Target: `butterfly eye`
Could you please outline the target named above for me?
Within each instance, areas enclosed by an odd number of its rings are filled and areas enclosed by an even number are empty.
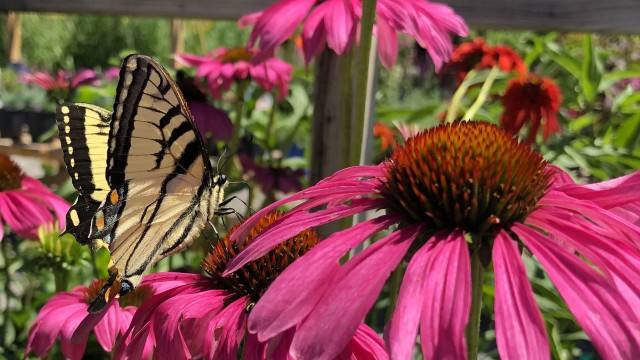
[[[220,186],[222,186],[227,183],[228,179],[226,175],[222,174],[223,175],[220,175],[216,181],[215,185]]]

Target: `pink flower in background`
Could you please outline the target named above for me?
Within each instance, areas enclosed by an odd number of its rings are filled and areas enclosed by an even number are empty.
[[[248,15],[239,20],[239,26],[254,25],[249,41],[249,47],[253,47],[259,41],[260,52],[254,60],[258,61],[272,56],[275,48],[289,38],[303,21],[302,38],[305,62],[308,63],[327,46],[340,55],[349,50],[357,40],[362,12],[362,0],[282,0],[261,12]],[[378,0],[376,4],[375,30],[378,37],[378,54],[383,65],[390,68],[395,62],[398,50],[397,33],[403,33],[415,38],[419,45],[427,50],[433,61],[437,71],[441,68],[443,61],[448,60],[451,55],[453,48],[450,38],[451,33],[466,37],[468,30],[463,20],[448,6],[423,0]]]
[[[640,230],[637,211],[640,207],[640,172],[594,185],[577,185],[561,170],[546,163],[538,153],[491,124],[479,122],[461,122],[424,131],[396,148],[390,159],[378,166],[358,166],[345,169],[309,188],[258,211],[231,236],[240,239],[266,213],[282,205],[296,201],[296,206],[263,232],[230,262],[226,272],[231,273],[267,252],[293,233],[368,211],[375,211],[376,217],[331,235],[287,268],[268,289],[249,315],[248,330],[264,342],[296,328],[290,351],[300,358],[329,359],[350,340],[366,313],[371,309],[388,276],[405,259],[409,259],[396,307],[386,335],[387,349],[394,360],[411,358],[418,330],[425,359],[467,358],[465,335],[471,304],[471,256],[485,266],[494,263],[496,340],[501,359],[542,359],[550,356],[545,326],[523,266],[521,248],[526,248],[540,263],[603,359],[640,359],[639,315],[640,301]],[[368,238],[396,224],[397,228],[341,265],[341,257]],[[341,326],[317,326],[337,323]]]
[[[38,86],[48,92],[59,90],[73,90],[79,86],[84,85],[98,86],[100,82],[95,72],[91,70],[81,70],[73,74],[63,70],[58,70],[56,78],[45,72],[39,72],[27,73],[23,75],[23,79],[26,83]]]
[[[231,139],[233,130],[233,124],[226,112],[211,105],[207,102],[207,96],[193,77],[187,76],[183,71],[179,70],[176,74],[176,83],[183,95],[193,116],[200,133],[206,142],[208,133],[214,141],[227,141]]]
[[[51,192],[47,187],[37,180],[24,175],[18,165],[5,155],[0,154],[0,242],[4,236],[3,221],[14,232],[23,237],[37,239],[38,229],[41,225],[53,223],[57,219],[61,228],[65,228],[65,215],[70,206],[65,200]]]
[[[318,239],[314,230],[307,230],[294,234],[271,252],[240,269],[229,277],[222,277],[222,272],[229,260],[267,226],[277,220],[282,214],[275,213],[264,216],[251,230],[249,235],[237,243],[232,243],[228,236],[220,240],[203,263],[204,269],[208,276],[194,274],[166,273],[155,282],[161,282],[165,279],[180,279],[184,283],[148,299],[133,318],[130,329],[125,338],[130,339],[120,345],[113,358],[138,358],[147,342],[151,341],[154,345],[154,352],[168,359],[188,359],[195,358],[216,359],[236,359],[240,356],[246,359],[292,359],[288,354],[290,342],[296,331],[294,327],[288,330],[279,339],[264,343],[259,342],[255,335],[247,334],[246,323],[252,308],[277,275],[299,256],[315,245]],[[338,352],[342,359],[386,359],[384,344],[379,336],[364,324],[360,323],[356,331]],[[242,343],[245,352],[238,354]]]
[[[110,67],[106,70],[105,70],[103,75],[105,80],[105,81],[110,82],[118,81],[120,72],[120,67]]]
[[[220,98],[222,90],[228,90],[233,83],[244,80],[252,80],[267,91],[271,91],[277,87],[279,91],[278,95],[280,99],[284,99],[288,94],[288,88],[293,67],[284,61],[276,58],[271,58],[259,64],[253,64],[251,61],[256,51],[243,48],[228,49],[220,48],[213,51],[204,57],[188,54],[177,54],[176,59],[185,65],[196,68],[198,77],[206,78],[212,96]]]
[[[305,173],[304,169],[295,169],[285,166],[262,166],[257,164],[248,156],[244,154],[238,155],[242,168],[243,173],[250,175],[253,180],[259,184],[263,193],[268,194],[272,193],[275,189],[284,193],[288,193],[294,191],[299,191],[302,187],[301,179],[304,177]]]
[[[68,292],[62,292],[55,295],[43,306],[29,332],[28,340],[25,355],[32,351],[39,357],[44,357],[59,337],[63,355],[69,359],[75,360],[83,357],[90,332],[93,331],[100,346],[108,353],[112,350],[119,336],[125,333],[138,306],[147,298],[172,286],[176,286],[176,280],[164,283],[156,284],[153,275],[145,278],[134,292],[128,294],[118,299],[112,298],[104,311],[98,314],[91,314],[87,312],[88,306],[97,295],[104,284],[106,280],[96,280],[89,287],[81,285]],[[146,344],[142,357],[147,358],[151,355],[151,344]]]

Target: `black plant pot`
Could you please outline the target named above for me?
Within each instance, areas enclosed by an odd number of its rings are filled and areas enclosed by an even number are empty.
[[[55,115],[52,113],[41,112],[29,110],[14,110],[0,109],[0,137],[9,138],[16,140],[18,140],[24,126],[27,125],[30,135],[34,141],[38,141],[41,135],[51,130],[55,124]]]

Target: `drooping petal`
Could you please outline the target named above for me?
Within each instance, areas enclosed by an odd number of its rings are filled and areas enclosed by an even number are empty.
[[[306,16],[316,0],[284,0],[278,2],[265,10],[255,24],[249,39],[249,47],[253,47],[258,39],[260,39],[260,53],[254,58],[256,62],[260,62],[266,59],[265,53],[269,53],[291,36],[293,32]]]
[[[327,287],[332,285],[334,277],[340,268],[338,260],[348,251],[369,237],[392,225],[397,222],[397,218],[392,216],[384,216],[355,225],[345,230],[333,234],[321,242],[302,257],[286,268],[274,281],[252,310],[249,319],[248,327],[250,332],[258,334],[260,340],[264,341],[273,337],[303,320],[315,306],[317,302],[322,296]]]
[[[501,229],[495,238],[492,257],[494,266],[495,286],[495,308],[496,338],[500,357],[507,360],[514,359],[548,359],[550,354],[544,322],[535,301],[520,254],[514,241]]]
[[[386,341],[392,359],[408,359],[412,357],[414,345],[415,345],[420,318],[425,296],[425,274],[428,262],[431,256],[431,252],[434,242],[441,240],[440,238],[432,238],[413,255],[406,269],[402,282],[393,316],[389,324],[387,332]]]
[[[420,330],[423,353],[426,359],[465,359],[467,355],[465,329],[468,322],[471,303],[471,276],[469,252],[463,233],[457,230],[449,234],[446,238],[435,243],[430,253],[429,263],[427,268],[424,288],[428,289],[424,299],[424,303],[420,320]]]
[[[606,281],[604,277],[588,265],[554,243],[546,239],[542,234],[523,225],[515,224],[512,229],[541,263],[578,322],[592,341],[601,356],[605,359],[631,359],[640,358],[640,331],[634,315],[631,319],[628,314],[633,314],[633,310],[624,301],[620,301],[618,293],[613,285]]]
[[[317,304],[313,312],[304,320],[294,338],[290,351],[293,356],[302,359],[332,359],[343,350],[354,334],[366,314],[370,310],[387,278],[402,259],[421,229],[421,224],[414,224],[398,230],[379,240],[358,254],[339,269],[339,273],[335,277],[335,283],[326,292]]]
[[[355,35],[355,25],[356,27],[354,16],[351,12],[351,7],[348,0],[329,0],[325,3],[327,4],[326,14],[324,18],[324,24],[327,34],[327,45],[339,55],[344,54],[352,43]]]
[[[377,27],[378,45],[378,52],[381,62],[384,67],[389,68],[395,63],[398,51],[397,35],[394,29],[392,28],[384,17],[379,16],[376,22]]]

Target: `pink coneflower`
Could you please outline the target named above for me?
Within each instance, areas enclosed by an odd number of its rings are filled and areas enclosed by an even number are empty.
[[[46,72],[38,71],[40,72],[26,73],[23,76],[23,81],[29,84],[35,85],[43,89],[52,96],[56,97],[60,101],[70,101],[74,91],[78,87],[82,85],[88,85],[97,86],[101,83],[96,73],[92,70],[85,69],[72,73],[59,69],[55,78]]]
[[[171,359],[186,359],[202,357],[206,359],[236,359],[239,355],[246,359],[266,359],[269,353],[273,359],[286,359],[290,342],[295,333],[295,329],[289,329],[279,339],[260,344],[255,335],[246,332],[246,322],[252,308],[272,282],[288,265],[319,242],[315,230],[306,230],[295,234],[264,256],[248,264],[229,276],[223,278],[222,273],[230,259],[241,250],[267,226],[277,220],[282,214],[273,212],[258,220],[250,230],[248,235],[238,242],[231,242],[228,236],[218,242],[203,264],[207,276],[192,274],[166,274],[167,279],[172,275],[186,283],[150,298],[138,311],[132,321],[130,330],[131,340],[119,346],[114,358],[137,358],[145,342],[152,338],[156,353]],[[360,323],[354,333],[336,353],[347,359],[385,359],[384,342],[374,331]]]
[[[69,208],[70,204],[52,192],[38,180],[24,175],[20,167],[5,155],[0,154],[0,242],[4,236],[3,221],[14,232],[22,237],[36,239],[38,234],[38,229],[41,225],[53,223],[56,218],[62,229],[65,225],[65,215]]]
[[[87,312],[88,306],[98,294],[106,280],[96,280],[89,286],[78,286],[68,292],[62,292],[55,295],[43,306],[29,332],[26,354],[33,350],[37,356],[43,357],[59,337],[63,355],[69,359],[82,359],[90,332],[93,331],[100,346],[108,353],[112,350],[118,337],[125,333],[139,305],[147,298],[153,295],[179,283],[180,279],[168,279],[160,278],[166,282],[157,281],[158,275],[152,275],[146,277],[133,292],[117,299],[111,299],[105,310],[98,314],[91,314]],[[148,358],[151,353],[151,344],[146,344],[143,358]]]
[[[279,90],[279,98],[284,99],[288,94],[288,88],[293,67],[284,61],[276,58],[271,58],[259,64],[252,64],[251,60],[256,52],[245,48],[236,48],[232,49],[218,48],[204,57],[188,54],[176,54],[176,59],[186,65],[197,69],[197,76],[206,79],[212,96],[219,98],[222,90],[228,90],[233,83],[247,79],[252,80],[267,91],[271,91],[277,86]]]
[[[505,111],[501,114],[500,123],[509,134],[517,134],[528,123],[528,134],[527,141],[533,144],[541,124],[543,125],[543,142],[547,140],[552,133],[560,133],[561,129],[557,117],[562,101],[562,95],[560,89],[552,79],[531,73],[518,76],[509,82],[506,90],[501,99]]]
[[[362,12],[362,0],[282,0],[261,12],[248,15],[239,20],[239,26],[254,25],[249,41],[249,47],[253,47],[259,40],[260,52],[255,60],[267,58],[273,54],[275,48],[291,37],[296,28],[304,21],[302,29],[302,40],[305,62],[308,63],[327,46],[340,55],[349,50],[357,40]],[[378,53],[382,64],[386,67],[392,66],[395,62],[398,50],[397,33],[404,33],[415,39],[421,47],[426,49],[434,62],[436,70],[440,69],[443,62],[450,58],[453,47],[450,38],[450,33],[465,37],[469,31],[463,20],[448,6],[423,0],[377,0],[376,5],[375,31],[378,37]]]
[[[472,298],[471,265],[487,267],[492,261],[495,275],[495,313],[497,346],[502,359],[541,359],[550,357],[545,326],[534,299],[521,257],[523,247],[536,257],[603,359],[640,359],[640,336],[637,310],[640,305],[640,229],[636,212],[640,205],[640,172],[599,184],[585,186],[574,184],[565,172],[545,162],[539,154],[490,123],[461,122],[424,131],[397,148],[389,160],[377,166],[359,166],[345,169],[309,188],[264,208],[246,221],[231,238],[241,238],[264,214],[285,203],[304,200],[259,236],[229,263],[227,271],[232,272],[268,251],[292,233],[367,211],[380,210],[377,217],[331,235],[294,263],[277,278],[253,310],[247,327],[263,342],[297,326],[290,351],[302,359],[330,359],[346,343],[373,304],[389,275],[404,258],[408,263],[386,339],[392,359],[410,359],[419,329],[423,354],[430,359],[467,358],[465,334],[472,304],[479,305],[478,297]],[[364,240],[394,225],[399,227],[340,266],[341,257]],[[341,325],[323,327],[318,323]]]

